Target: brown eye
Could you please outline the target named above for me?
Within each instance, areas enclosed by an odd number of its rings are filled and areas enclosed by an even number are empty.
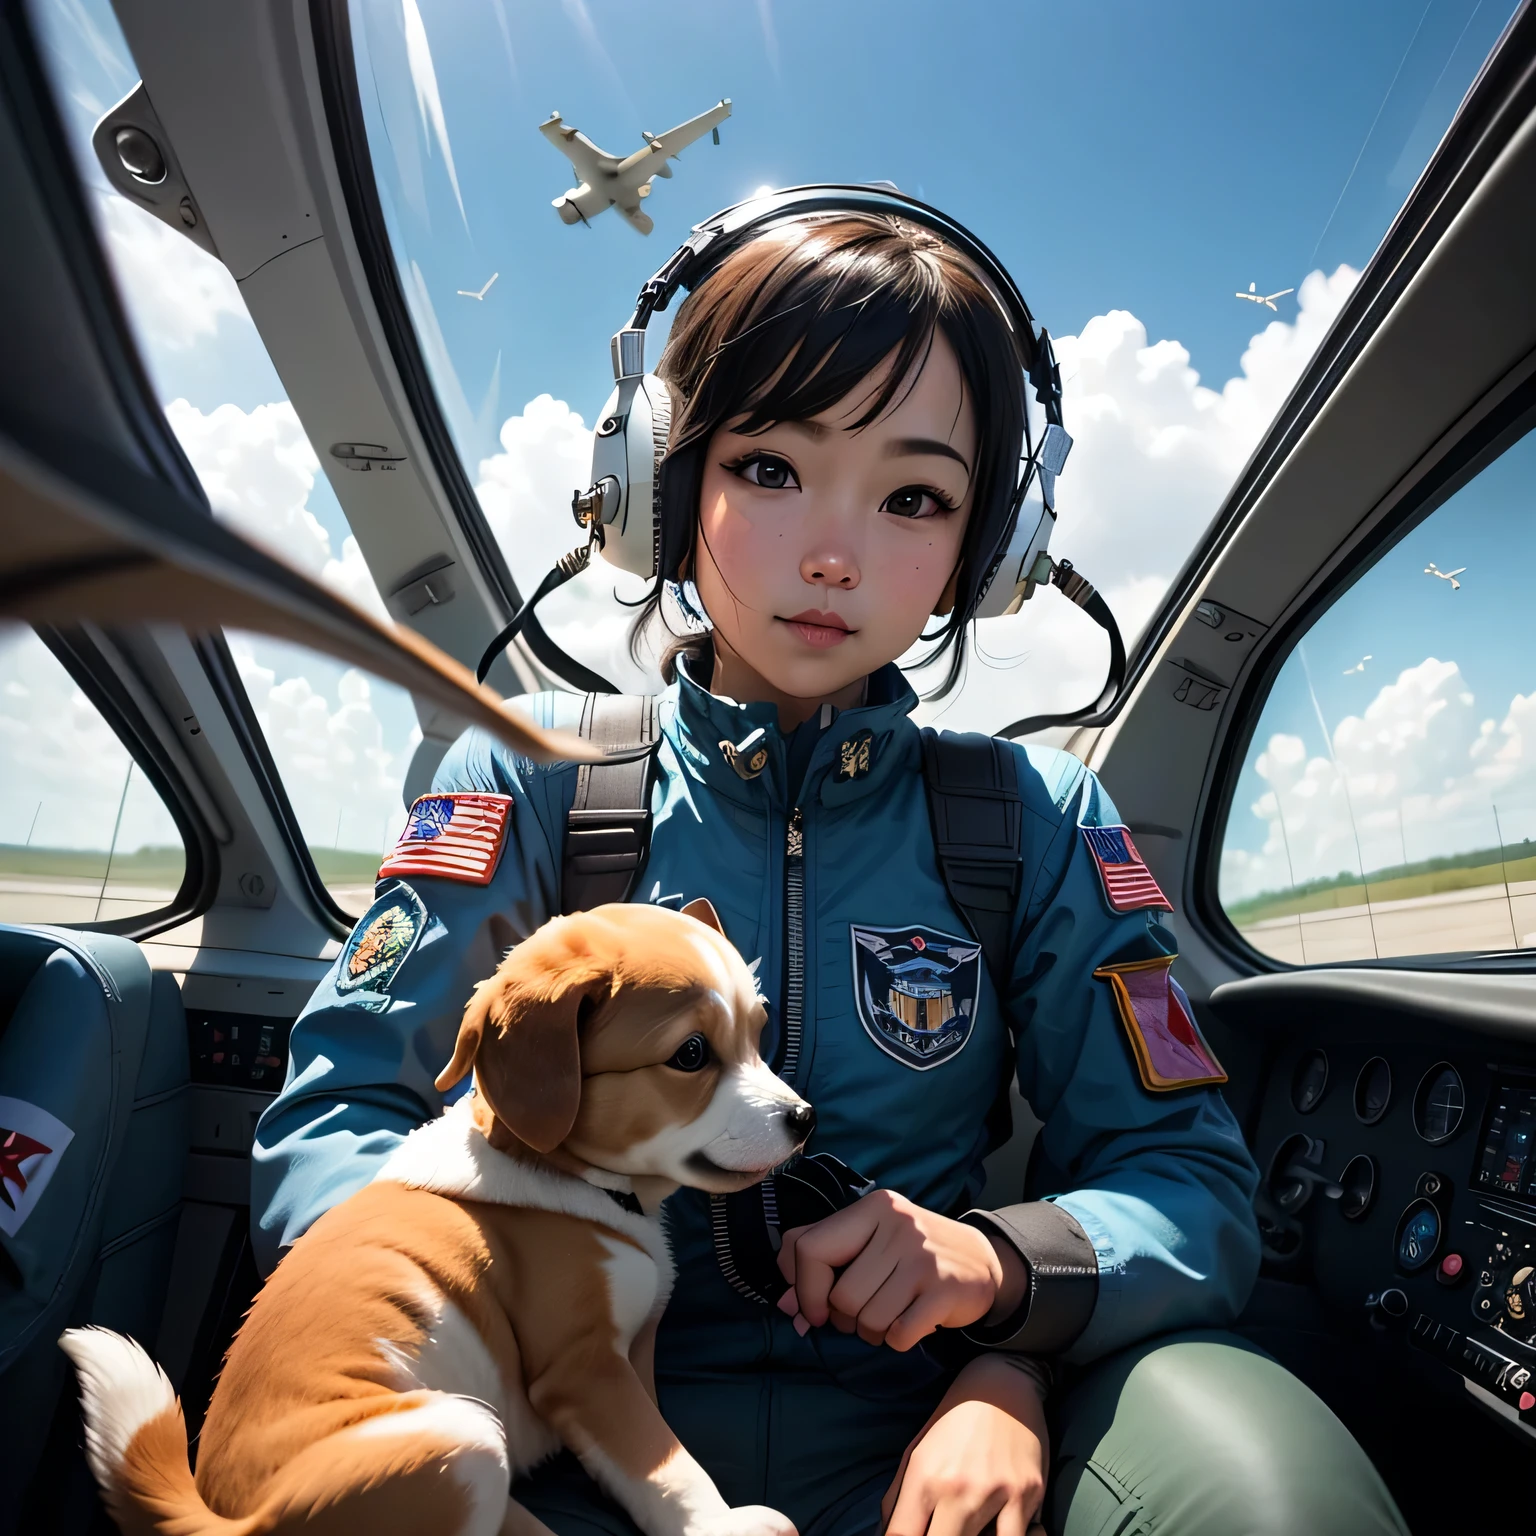
[[[732,467],[738,476],[750,483],[766,489],[801,489],[794,471],[787,461],[770,454],[756,454]]]
[[[686,1039],[665,1065],[674,1069],[688,1073],[698,1072],[709,1063],[711,1053],[705,1037],[700,1034],[694,1034]]]
[[[881,511],[903,518],[916,519],[931,517],[955,510],[954,504],[946,496],[931,488],[920,486],[906,486],[892,493],[881,506]]]

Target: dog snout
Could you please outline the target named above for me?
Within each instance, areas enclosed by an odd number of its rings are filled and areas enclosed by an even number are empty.
[[[788,1130],[798,1143],[802,1143],[809,1139],[816,1126],[816,1112],[810,1104],[802,1103],[785,1112],[785,1123]]]

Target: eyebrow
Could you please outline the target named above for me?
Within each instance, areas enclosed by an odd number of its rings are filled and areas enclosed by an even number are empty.
[[[918,438],[906,438],[896,440],[887,445],[886,457],[915,456],[937,456],[949,458],[960,464],[970,474],[970,465],[964,456],[949,444],[936,439]]]

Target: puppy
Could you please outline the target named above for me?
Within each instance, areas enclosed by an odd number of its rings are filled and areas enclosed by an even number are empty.
[[[674,1278],[659,1202],[680,1185],[726,1193],[754,1184],[801,1146],[815,1124],[813,1110],[767,1069],[757,1049],[765,1014],[752,973],[725,938],[712,907],[699,900],[680,913],[644,905],[611,905],[551,921],[514,949],[469,1002],[440,1091],[474,1071],[474,1092],[407,1137],[370,1184],[319,1220],[278,1265],[232,1345],[202,1431],[195,1482],[189,1470],[185,1421],[168,1381],[137,1344],[101,1329],[71,1330],[60,1340],[80,1374],[88,1457],[109,1509],[128,1536],[271,1533],[475,1536],[546,1531],[508,1496],[509,1480],[566,1445],[648,1536],[795,1536],[789,1520],[765,1506],[730,1508],[657,1410],[652,1366],[655,1331]]]

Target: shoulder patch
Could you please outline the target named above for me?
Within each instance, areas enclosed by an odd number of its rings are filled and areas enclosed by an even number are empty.
[[[13,1237],[37,1206],[75,1133],[68,1126],[41,1108],[26,1101],[0,1096],[0,1232]]]
[[[406,883],[399,882],[373,903],[357,924],[342,951],[334,983],[337,992],[350,1003],[380,1013],[389,1005],[389,988],[419,940],[428,920],[425,907],[417,893]]]
[[[1197,1029],[1188,996],[1170,974],[1174,955],[1102,966],[1092,974],[1112,987],[1118,1013],[1135,1056],[1143,1087],[1154,1093],[1196,1086],[1212,1086],[1227,1082],[1227,1075]]]
[[[505,844],[511,804],[511,796],[479,792],[435,794],[419,797],[411,807],[406,825],[396,845],[379,869],[378,878],[430,876],[483,886],[489,884],[497,868]]]
[[[1103,827],[1083,825],[1080,829],[1098,870],[1105,896],[1112,910],[1122,912],[1153,908],[1169,911],[1173,909],[1139,854],[1125,825]]]

